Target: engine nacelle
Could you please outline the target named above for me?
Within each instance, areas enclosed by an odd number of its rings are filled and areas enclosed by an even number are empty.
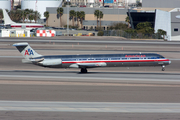
[[[61,65],[62,64],[62,60],[60,59],[44,59],[43,61],[39,62],[40,65],[47,66],[54,66]]]

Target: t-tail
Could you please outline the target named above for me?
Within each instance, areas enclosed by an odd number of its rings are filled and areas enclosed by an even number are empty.
[[[15,46],[19,51],[25,59],[26,60],[30,60],[32,58],[43,56],[39,54],[32,49],[29,44],[25,42],[26,43],[16,43],[12,45]]]
[[[4,8],[3,10],[4,22],[5,26],[6,25],[10,24],[15,23],[15,22],[11,20],[8,14]]]

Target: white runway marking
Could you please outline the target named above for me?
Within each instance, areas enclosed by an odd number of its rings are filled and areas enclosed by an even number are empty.
[[[112,102],[60,102],[48,101],[50,102],[44,101],[0,101],[0,110],[3,111],[51,111],[70,112],[111,112],[130,113],[180,113],[180,103],[132,103]]]

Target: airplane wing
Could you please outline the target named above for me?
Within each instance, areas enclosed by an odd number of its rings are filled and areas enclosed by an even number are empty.
[[[68,67],[77,68],[92,68],[99,67],[103,67],[107,66],[107,64],[103,62],[99,63],[80,63],[72,64]]]

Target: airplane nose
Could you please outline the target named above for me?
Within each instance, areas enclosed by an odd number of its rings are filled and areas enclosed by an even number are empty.
[[[169,64],[171,64],[171,61],[169,61]]]

